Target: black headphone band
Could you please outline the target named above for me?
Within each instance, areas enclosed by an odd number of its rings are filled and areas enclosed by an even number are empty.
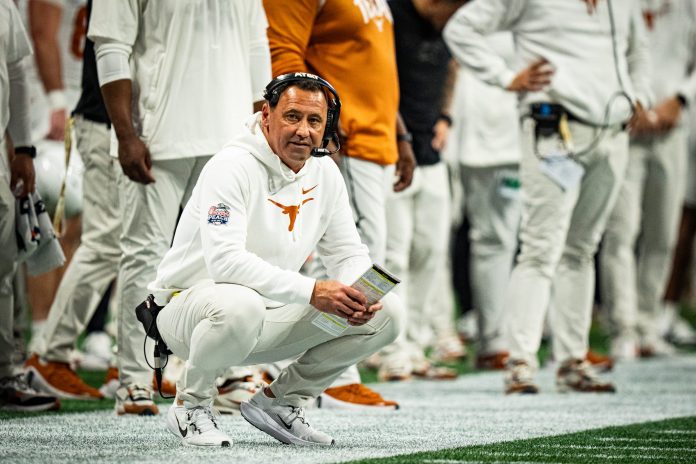
[[[273,79],[265,88],[263,98],[272,105],[276,105],[283,90],[294,83],[303,82],[313,82],[318,84],[329,93],[326,127],[322,139],[322,151],[318,151],[323,154],[329,144],[333,139],[338,146],[338,121],[340,114],[341,103],[338,93],[330,83],[324,79],[316,75],[302,72],[297,72],[280,75]]]

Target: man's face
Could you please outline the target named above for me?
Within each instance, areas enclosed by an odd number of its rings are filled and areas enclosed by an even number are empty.
[[[285,164],[296,172],[300,170],[305,162],[311,155],[312,148],[320,146],[326,122],[327,104],[324,94],[320,91],[307,91],[291,85],[281,96],[275,108],[271,109],[267,102],[262,108],[262,126],[270,147],[281,159]]]

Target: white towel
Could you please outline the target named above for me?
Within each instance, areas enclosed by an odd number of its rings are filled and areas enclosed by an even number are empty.
[[[65,263],[65,257],[53,229],[51,221],[38,191],[16,201],[16,231],[19,254],[18,259],[19,263],[26,261],[29,275],[34,276],[47,272],[61,266]]]

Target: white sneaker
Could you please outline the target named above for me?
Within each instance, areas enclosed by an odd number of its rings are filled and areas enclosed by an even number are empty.
[[[90,371],[102,371],[108,369],[110,360],[112,356],[112,339],[106,332],[92,332],[84,339],[82,357],[77,362],[79,368]]]
[[[628,360],[635,359],[638,354],[638,345],[635,337],[628,335],[619,335],[611,340],[610,347],[610,356],[618,360]]]
[[[131,414],[145,416],[157,415],[159,411],[157,406],[154,402],[152,389],[145,385],[139,384],[123,385],[117,389],[115,395],[115,410],[117,415]]]
[[[270,435],[285,444],[306,445],[316,445],[331,446],[335,444],[335,440],[328,435],[311,427],[304,416],[304,408],[278,404],[274,398],[270,398],[264,393],[264,389],[260,389],[249,401],[241,404],[240,409],[242,415],[247,421],[258,429]]]
[[[220,430],[218,423],[219,415],[211,406],[203,407],[202,406],[190,408],[173,404],[168,411],[166,422],[168,430],[180,439],[182,444],[193,446],[213,446],[230,447],[232,443],[232,439]]]
[[[668,340],[676,345],[685,345],[692,346],[696,345],[696,331],[687,320],[677,314],[670,328],[668,335]]]
[[[673,356],[678,352],[675,346],[663,339],[659,337],[645,339],[641,342],[640,351],[640,356],[645,358],[656,357],[666,357]]]

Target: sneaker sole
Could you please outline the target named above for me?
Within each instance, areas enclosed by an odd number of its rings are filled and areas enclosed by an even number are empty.
[[[240,411],[245,420],[259,430],[271,436],[282,443],[290,445],[311,446],[335,446],[335,440],[328,444],[304,440],[289,433],[281,427],[274,421],[261,409],[248,402],[245,402],[240,405]]]
[[[116,402],[115,409],[116,415],[120,416],[127,415],[151,416],[155,416],[159,414],[159,411],[156,405],[153,404],[149,405],[118,405],[118,402]]]
[[[575,388],[571,386],[565,385],[557,385],[556,388],[557,392],[562,394],[569,393],[587,393],[612,394],[616,393],[616,388],[610,389],[581,389]]]
[[[55,410],[56,411],[60,409],[60,400],[56,400],[56,402],[47,404],[39,405],[28,406],[10,405],[3,405],[0,409],[4,411],[17,412],[34,412],[51,411]]]
[[[41,375],[37,369],[32,366],[25,369],[27,383],[37,391],[48,393],[62,399],[72,399],[93,401],[97,401],[103,399],[103,396],[99,397],[88,395],[78,395],[69,393],[58,389],[51,384]]]

